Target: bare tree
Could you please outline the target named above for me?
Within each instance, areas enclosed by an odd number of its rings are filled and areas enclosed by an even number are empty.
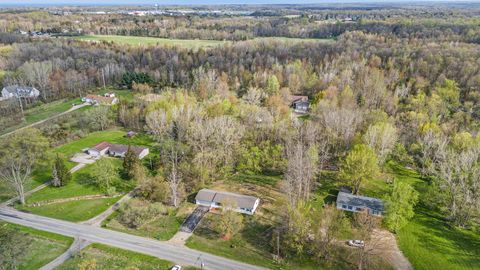
[[[16,192],[21,203],[21,204],[25,204],[25,188],[31,180],[31,175],[36,166],[39,165],[43,157],[45,157],[48,147],[48,140],[36,129],[26,129],[19,131],[3,140],[0,144],[0,179],[4,182]]]
[[[380,123],[369,126],[363,138],[366,144],[370,146],[377,154],[380,163],[383,164],[388,155],[394,147],[397,140],[397,132],[395,126],[389,123]]]
[[[183,193],[182,187],[183,181],[182,173],[179,169],[179,165],[185,155],[185,148],[175,141],[171,141],[166,143],[164,147],[163,154],[165,162],[167,169],[167,174],[166,179],[169,185],[171,193],[171,202],[174,207],[178,207]]]

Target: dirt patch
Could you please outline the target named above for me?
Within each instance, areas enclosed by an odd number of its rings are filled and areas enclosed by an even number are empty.
[[[382,254],[382,256],[389,264],[393,266],[394,269],[401,270],[413,270],[412,266],[408,260],[401,251],[398,246],[395,236],[391,232],[384,230],[377,229],[373,231],[372,237],[372,241],[384,243],[381,245],[382,249],[378,251],[378,254]]]

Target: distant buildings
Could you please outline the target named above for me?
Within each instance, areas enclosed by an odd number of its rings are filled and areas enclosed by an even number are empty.
[[[88,103],[92,105],[113,105],[117,103],[118,103],[118,98],[115,97],[115,94],[111,93],[107,93],[102,96],[100,95],[94,95],[90,94],[83,98],[82,97],[82,102]]]
[[[103,156],[107,155],[115,157],[124,157],[127,152],[129,148],[136,153],[139,159],[143,158],[149,154],[149,149],[145,147],[135,146],[131,146],[120,144],[114,144],[107,142],[102,142],[89,149],[87,149],[87,153],[92,156],[97,157]]]
[[[352,212],[356,212],[367,211],[371,215],[382,216],[384,209],[384,204],[382,200],[376,198],[354,195],[352,193],[344,191],[340,191],[337,196],[336,206],[338,210],[339,209]]]
[[[208,189],[203,189],[198,192],[195,198],[196,204],[209,207],[211,209],[215,209],[222,208],[222,204],[228,202],[232,202],[235,208],[233,210],[237,212],[252,215],[254,214],[259,204],[260,200],[259,198],[251,196],[243,195],[227,192],[210,190]]]
[[[13,86],[8,86],[3,88],[1,93],[3,99],[16,98],[35,98],[39,96],[40,95],[40,91],[33,87],[26,86],[12,85]]]

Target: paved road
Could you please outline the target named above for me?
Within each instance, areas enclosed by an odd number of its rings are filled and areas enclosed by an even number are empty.
[[[95,242],[150,255],[183,265],[195,266],[200,268],[200,264],[203,260],[205,270],[259,270],[263,268],[246,264],[184,247],[172,245],[168,243],[109,230],[82,224],[78,224],[70,222],[39,216],[21,212],[11,208],[4,207],[0,207],[0,219],[9,222],[38,229],[72,237],[76,237],[91,242]]]
[[[12,131],[4,134],[0,135],[0,138],[5,137],[18,131],[35,126],[41,124],[45,122],[56,118],[69,113],[76,110],[88,105],[90,105],[86,103],[84,103],[77,105],[73,106],[68,110],[50,117],[45,119],[28,125]]]

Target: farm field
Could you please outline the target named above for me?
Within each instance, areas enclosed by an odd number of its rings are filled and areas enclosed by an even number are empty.
[[[103,35],[86,35],[75,38],[79,40],[90,41],[102,41],[135,46],[151,46],[156,45],[177,46],[192,49],[207,48],[234,43],[231,41],[209,40],[173,39],[159,38],[153,37],[131,36]],[[299,38],[277,37],[261,37],[252,39],[254,41],[262,41],[273,40],[277,41],[298,43],[299,42],[333,42],[333,39],[307,39]],[[235,41],[239,43],[244,41]]]
[[[38,269],[63,253],[67,250],[73,241],[71,238],[47,232],[29,228],[14,224],[2,222],[0,222],[0,226],[10,229],[15,229],[25,234],[25,235],[31,242],[31,246],[29,247],[25,257],[19,262],[18,270],[34,270]]]
[[[151,37],[131,36],[104,35],[85,35],[76,38],[76,39],[86,41],[102,41],[135,46],[151,46],[155,45],[172,46],[178,46],[190,49],[194,49],[205,48],[213,47],[225,44],[225,41],[211,40],[195,40],[173,39]]]

